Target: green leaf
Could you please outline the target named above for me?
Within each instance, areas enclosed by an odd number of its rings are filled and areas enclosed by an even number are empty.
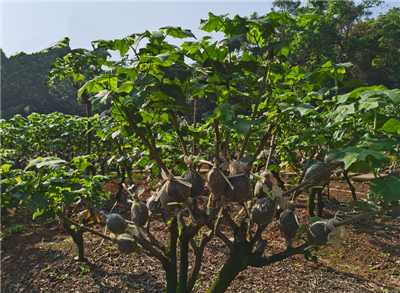
[[[242,107],[240,104],[236,104],[232,105],[228,103],[222,103],[220,106],[214,109],[214,113],[216,113],[217,114],[215,118],[220,121],[226,121],[224,122],[232,121],[235,119],[237,110],[242,109]]]
[[[339,70],[339,69],[352,67],[354,65],[350,62],[346,62],[348,63],[342,63],[338,64],[332,63],[332,67],[333,67],[335,71]]]
[[[74,201],[75,197],[78,197],[75,194],[75,193],[70,192],[66,190],[63,190],[62,193],[63,194],[65,198],[65,202],[66,206],[68,206]]]
[[[400,199],[400,176],[398,175],[392,174],[385,178],[374,179],[376,180],[371,181],[370,188],[373,193],[377,196],[381,197],[386,201],[390,202],[393,201],[399,201]]]
[[[40,169],[40,168],[44,167],[50,171],[52,171],[59,172],[63,166],[62,164],[66,164],[67,162],[64,160],[60,159],[56,157],[50,157],[48,158],[43,158],[32,160],[25,169],[25,171],[32,167],[33,166],[35,166]]]
[[[359,161],[354,163],[347,169],[349,172],[353,172],[356,173],[360,170],[364,170],[371,167],[370,166],[367,161]]]
[[[342,161],[345,165],[345,169],[348,169],[351,165],[359,160],[364,160],[368,157],[372,157],[381,162],[385,162],[388,160],[386,156],[376,151],[355,147],[348,147],[346,148],[345,148],[340,151],[338,161]]]
[[[10,169],[12,165],[10,164],[3,164],[2,166],[1,164],[2,173],[5,172],[5,173],[9,172]]]
[[[14,197],[19,200],[21,200],[25,199],[29,197],[30,193],[29,191],[25,191],[21,192],[18,192],[14,194]]]
[[[382,92],[382,90],[386,90],[386,87],[382,86],[378,86],[362,87],[358,88],[354,90],[349,93],[337,96],[339,97],[339,99],[338,103],[345,103],[348,101],[352,101],[359,98],[363,92],[371,92],[373,95],[374,91],[375,93],[378,91]],[[365,93],[363,97],[368,97],[367,93],[366,95]]]
[[[400,120],[393,118],[389,120],[383,125],[382,130],[387,132],[400,134]]]
[[[256,124],[260,123],[261,119],[257,119],[253,121],[245,119],[239,118],[237,118],[236,121],[232,122],[225,123],[222,125],[224,129],[230,132],[236,132],[242,134],[246,134],[250,132],[250,130],[251,126]]]
[[[364,110],[369,110],[378,108],[380,105],[381,104],[385,102],[379,97],[371,97],[373,98],[364,99],[360,101],[359,106],[359,110],[366,109]]]
[[[332,119],[332,123],[344,121],[349,115],[351,115],[355,113],[355,109],[354,104],[349,104],[351,105],[339,105],[335,111],[330,114],[330,116]]]
[[[121,129],[117,130],[111,134],[112,139],[113,139],[119,135],[121,134]]]
[[[103,88],[102,86],[98,84],[96,80],[92,80],[90,81],[89,81],[79,89],[78,94],[78,98],[80,98],[82,94],[83,94],[86,89],[88,93],[95,92],[100,92]]]
[[[312,20],[318,20],[322,17],[320,15],[312,14],[300,14],[302,15],[298,15],[299,21],[298,19],[297,26],[301,27]]]
[[[191,37],[196,39],[196,38],[192,32],[188,29],[182,29],[181,27],[177,27],[168,26],[160,28],[160,30],[166,30],[166,34],[171,36],[175,38],[179,38],[181,39]]]
[[[399,143],[398,141],[390,138],[372,138],[367,135],[366,135],[360,139],[356,146],[362,148],[368,148],[372,150],[379,151],[390,151],[395,152],[394,147],[398,145]]]
[[[182,64],[176,63],[168,67],[160,67],[160,70],[165,73],[165,75],[169,78],[173,80],[177,77],[182,84],[191,74],[191,71],[187,69],[187,67]]]
[[[124,135],[126,137],[130,137],[130,136],[134,135],[134,131],[132,127],[130,126],[131,125],[125,124],[121,126],[121,131],[122,135]]]
[[[311,111],[315,111],[314,107],[309,104],[300,104],[296,106],[292,106],[286,103],[281,103],[280,105],[279,103],[279,108],[283,111],[281,112],[292,111],[296,116],[300,117],[304,116],[306,114]]]
[[[301,234],[307,231],[308,230],[308,226],[306,225],[302,225],[300,228],[300,234]]]
[[[323,221],[320,217],[316,216],[315,216],[311,218],[310,217],[310,221],[313,223],[317,222],[318,221]]]
[[[106,105],[107,101],[108,97],[109,98],[111,91],[107,90],[101,90],[98,94],[90,98],[89,100],[92,101],[92,109],[93,111],[102,106]]]
[[[352,201],[348,203],[355,206],[365,205],[364,204],[366,203],[364,202],[356,201]]]
[[[223,26],[225,21],[224,19],[228,14],[217,16],[213,14],[210,11],[209,15],[209,19],[207,20],[205,20],[201,19],[201,23],[199,27],[201,30],[208,32],[216,31],[216,32],[220,31]]]
[[[178,60],[179,56],[180,55],[172,53],[166,52],[168,53],[164,53],[154,56],[146,56],[142,55],[140,58],[140,61],[143,62],[151,61],[159,65],[168,66],[172,64],[174,62]]]
[[[247,38],[246,34],[242,34],[234,37],[221,40],[217,45],[217,49],[218,48],[226,44],[230,52],[232,52],[237,49],[241,49],[239,48],[241,47],[243,42],[247,41]]]
[[[129,95],[130,97],[122,101],[123,104],[127,104],[129,102],[134,103],[132,104],[136,107],[141,107],[143,104],[146,98],[146,94],[145,89],[141,90],[140,87],[136,87]]]
[[[389,97],[389,98],[393,103],[393,104],[397,105],[400,104],[400,92],[397,88],[397,90],[386,90],[384,93],[385,95]]]

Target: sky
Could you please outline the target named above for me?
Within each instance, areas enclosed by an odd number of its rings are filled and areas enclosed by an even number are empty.
[[[8,57],[17,52],[33,53],[43,49],[66,37],[70,37],[70,45],[72,49],[79,48],[92,49],[91,42],[98,39],[109,40],[121,38],[134,33],[140,33],[146,30],[156,31],[165,26],[179,26],[185,29],[190,29],[197,38],[209,35],[216,39],[222,39],[222,35],[214,33],[208,34],[198,29],[201,19],[208,19],[208,13],[211,12],[216,15],[227,14],[232,17],[237,14],[241,16],[249,16],[256,11],[260,16],[271,12],[271,1],[255,1],[251,2],[235,1],[223,1],[215,2],[211,0],[201,1],[180,0],[174,1],[122,1],[118,2],[100,1],[19,1],[1,0],[1,32],[0,47]],[[384,6],[371,9],[375,17],[381,13],[385,13],[390,7],[400,7],[400,1],[386,1]],[[179,45],[184,41],[177,39],[173,43]]]

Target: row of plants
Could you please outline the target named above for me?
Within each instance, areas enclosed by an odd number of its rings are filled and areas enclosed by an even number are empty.
[[[156,32],[147,31],[115,40],[99,40],[92,42],[94,50],[77,49],[55,63],[49,75],[53,83],[59,78],[70,77],[81,84],[78,94],[94,110],[99,107],[108,107],[98,118],[96,135],[101,138],[96,156],[101,157],[111,153],[106,144],[114,150],[114,158],[119,157],[126,173],[139,165],[148,167],[162,178],[161,185],[154,196],[143,203],[138,187],[127,188],[132,196],[131,220],[128,227],[126,220],[115,214],[108,215],[99,209],[105,196],[100,193],[101,178],[84,172],[95,156],[75,157],[69,167],[62,159],[51,157],[33,160],[18,174],[1,181],[7,184],[10,197],[23,197],[34,214],[45,220],[57,216],[79,248],[79,260],[84,260],[82,234],[85,230],[116,243],[121,251],[129,254],[142,251],[160,261],[166,274],[167,292],[191,292],[200,272],[205,245],[215,237],[219,238],[229,251],[229,257],[207,292],[223,292],[237,275],[249,266],[262,267],[297,254],[316,259],[312,253],[330,240],[335,246],[344,239],[343,226],[361,218],[398,208],[400,177],[395,172],[382,179],[378,170],[389,164],[397,165],[400,129],[399,113],[400,91],[379,86],[370,86],[345,78],[346,69],[352,67],[350,63],[338,64],[327,62],[313,72],[307,72],[298,66],[291,68],[286,61],[292,46],[287,40],[280,39],[278,32],[305,31],[304,24],[318,20],[320,16],[312,14],[293,17],[285,13],[272,12],[264,18],[250,20],[238,15],[232,18],[210,14],[208,20],[202,20],[199,28],[207,32],[223,32],[225,39],[213,42],[210,36],[197,40],[190,30],[167,26]],[[321,180],[335,170],[356,172],[369,167],[375,175],[370,187],[374,204],[354,203],[370,211],[343,221],[331,219],[300,227],[295,214],[296,192],[304,188],[321,189],[329,178]],[[268,257],[263,256],[267,241],[262,235],[271,222],[278,220],[287,241],[287,249]],[[204,124],[186,125],[183,118],[192,110],[186,101],[191,99],[212,99],[216,106],[214,110],[203,115]],[[169,231],[168,246],[155,238],[149,229],[152,217],[161,207],[172,212],[166,221]],[[105,218],[111,236],[106,236],[84,225],[85,216],[77,222],[77,203],[85,203],[92,222]],[[208,159],[212,165],[205,182],[194,168],[199,158]],[[291,181],[293,188],[286,191],[279,174],[283,168],[294,170],[296,174]],[[226,209],[227,205],[241,205],[247,212],[243,220],[233,219]],[[206,182],[211,193],[206,207],[198,205]],[[219,229],[222,219],[229,225],[233,241]],[[196,40],[183,42],[179,47],[167,42],[168,37]],[[121,61],[109,61],[107,51],[120,51]],[[314,212],[314,200],[310,195],[308,209],[310,217]],[[91,63],[104,68],[86,76],[81,71],[92,73]],[[188,259],[193,253],[195,264],[190,272]],[[304,240],[300,246],[293,247],[293,238]],[[133,161],[122,159],[129,149]],[[279,186],[272,182],[269,172],[274,174]],[[11,170],[3,165],[3,177]],[[127,54],[131,49],[135,58],[128,59]],[[243,114],[250,103],[251,113]],[[183,210],[189,211],[189,217],[183,216]]]

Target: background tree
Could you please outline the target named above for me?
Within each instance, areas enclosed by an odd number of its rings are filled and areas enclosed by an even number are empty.
[[[389,88],[398,88],[400,85],[400,29],[400,8],[393,8],[385,14],[381,14],[377,19],[367,19],[360,21],[352,27],[348,34],[347,53],[349,61],[355,65],[353,72],[354,77],[365,83],[372,84],[383,84]]]
[[[1,117],[7,120],[16,114],[20,114],[26,117],[33,112],[37,112],[43,114],[51,113],[57,111],[67,114],[84,115],[84,110],[76,101],[76,92],[72,86],[70,78],[66,79],[55,86],[49,87],[44,84],[47,75],[51,65],[58,57],[66,55],[70,50],[69,46],[60,46],[60,43],[41,51],[49,54],[43,54],[39,53],[31,54],[20,53],[9,58],[1,50],[1,68],[2,72],[1,77],[1,94],[2,100]]]

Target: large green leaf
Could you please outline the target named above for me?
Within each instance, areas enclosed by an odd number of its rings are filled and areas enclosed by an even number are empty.
[[[224,24],[224,19],[228,14],[217,16],[210,12],[209,13],[209,18],[210,19],[206,20],[201,19],[201,23],[199,27],[199,29],[200,29],[207,32],[217,31],[216,32],[220,31]]]
[[[216,119],[220,121],[228,122],[229,121],[233,121],[236,117],[236,111],[243,108],[242,107],[240,104],[234,104],[232,105],[228,103],[223,103],[218,107],[214,109],[214,113],[216,113]]]
[[[101,91],[103,88],[104,87],[99,84],[98,84],[96,80],[92,80],[87,82],[79,89],[78,93],[78,97],[79,99],[86,89],[89,92],[87,93],[97,92]]]
[[[142,56],[140,60],[143,61],[152,61],[157,64],[165,66],[169,66],[170,65],[178,60],[179,56],[178,54],[174,54],[173,52],[170,53],[166,52],[168,53],[164,53],[154,56]]]
[[[346,169],[348,169],[351,165],[359,160],[364,160],[368,157],[371,157],[376,159],[376,161],[383,163],[387,162],[387,157],[383,154],[379,153],[379,152],[367,149],[356,147],[349,147],[345,148],[340,151],[338,161],[340,161],[344,162],[345,168]]]
[[[339,105],[335,111],[330,114],[330,116],[332,119],[332,123],[344,121],[349,115],[351,115],[355,113],[355,109],[354,104],[349,104],[351,105]]]
[[[381,85],[379,86],[361,87],[354,90],[349,93],[337,96],[339,97],[338,103],[345,103],[348,101],[350,102],[354,100],[359,98],[364,92],[370,94],[364,94],[363,96],[364,98],[369,97],[369,96],[387,89],[385,87]]]
[[[71,192],[67,190],[63,190],[62,193],[63,194],[65,198],[65,202],[66,206],[68,206],[75,200],[73,199],[80,197],[78,196],[74,193]]]
[[[383,104],[385,102],[379,97],[370,97],[368,98],[362,99],[359,103],[359,110],[366,109],[364,110],[369,110],[378,108],[381,105],[379,104]]]
[[[385,95],[389,97],[392,102],[396,105],[400,104],[400,92],[397,88],[397,90],[388,90],[384,92]]]
[[[188,67],[182,64],[176,63],[168,67],[160,67],[160,70],[165,73],[166,76],[173,80],[177,77],[182,84],[186,79],[186,78],[190,76],[191,72],[191,71],[186,68]]]
[[[242,47],[242,42],[248,41],[247,40],[247,38],[245,34],[243,34],[230,38],[221,40],[217,45],[217,49],[218,48],[226,44],[230,52],[232,52],[237,49],[240,49],[241,45]]]
[[[108,97],[109,98],[111,91],[107,90],[101,90],[98,94],[90,98],[89,100],[92,101],[92,109],[93,111],[102,106],[106,105],[107,101]]]
[[[376,151],[394,151],[394,147],[398,145],[399,145],[399,141],[389,138],[373,138],[368,135],[366,135],[360,139],[356,146],[362,148],[368,147],[370,149]]]
[[[250,120],[239,118],[237,118],[235,122],[225,123],[223,124],[223,128],[228,131],[231,132],[236,132],[242,134],[246,134],[250,132],[250,130],[251,126],[256,124],[260,123],[261,119],[257,119],[252,121]]]
[[[60,159],[56,157],[51,157],[47,158],[41,158],[30,161],[28,165],[25,169],[26,170],[30,169],[32,166],[36,166],[39,169],[43,167],[44,167],[50,171],[53,171],[58,172],[63,168],[63,164],[64,164],[68,163],[64,160]]]
[[[393,174],[391,174],[391,175],[385,178],[381,178],[373,180],[370,185],[370,188],[373,193],[378,196],[383,198],[386,201],[391,202],[395,201],[396,202],[400,200],[400,176]]]
[[[382,130],[386,131],[387,132],[400,134],[400,120],[398,119],[393,118],[389,120],[383,125]]]
[[[313,20],[318,20],[322,17],[320,15],[312,14],[300,14],[302,15],[298,15],[299,20],[298,20],[297,24],[300,28],[301,27],[305,24]]]
[[[296,106],[292,106],[286,103],[281,103],[280,105],[279,103],[279,108],[283,111],[281,112],[291,111],[298,117],[304,116],[306,114],[311,111],[315,111],[314,107],[309,104],[300,104]]]
[[[181,27],[177,27],[167,26],[165,27],[159,28],[162,29],[166,30],[166,34],[171,36],[175,38],[179,38],[181,39],[191,37],[196,39],[196,38],[192,32],[188,29],[182,29]]]
[[[136,107],[141,107],[143,104],[147,96],[145,90],[141,90],[140,87],[137,87],[130,93],[128,98],[122,101],[123,104],[126,104],[130,102]]]

